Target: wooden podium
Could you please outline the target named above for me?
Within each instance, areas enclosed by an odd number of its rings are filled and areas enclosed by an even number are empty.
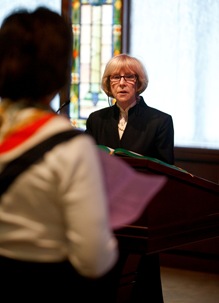
[[[161,190],[153,199],[137,221],[120,229],[115,231],[115,233],[119,241],[121,254],[120,267],[120,283],[118,291],[118,303],[138,303],[142,302],[159,303],[163,303],[162,288],[162,284],[160,278],[159,253],[171,249],[187,244],[196,242],[212,238],[219,237],[219,185],[193,175],[176,167],[145,159],[140,159],[125,157],[122,159],[139,172],[146,174],[159,175],[165,175],[168,179],[166,184]]]

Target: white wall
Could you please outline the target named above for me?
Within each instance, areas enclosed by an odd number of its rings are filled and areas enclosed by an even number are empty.
[[[174,123],[175,135],[175,145],[180,146],[219,149],[219,0],[131,0],[131,9],[130,48],[130,54],[137,57],[144,63],[149,75],[149,85],[147,89],[143,94],[146,102],[149,106],[155,107],[172,115]]]

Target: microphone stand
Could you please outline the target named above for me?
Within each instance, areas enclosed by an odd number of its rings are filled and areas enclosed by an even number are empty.
[[[68,100],[62,104],[56,112],[57,113],[58,113],[66,106],[70,103],[70,100]]]

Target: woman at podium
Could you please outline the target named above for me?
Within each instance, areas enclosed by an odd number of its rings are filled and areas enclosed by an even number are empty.
[[[102,88],[108,97],[110,106],[91,113],[87,120],[85,132],[92,135],[98,145],[104,145],[114,149],[121,148],[146,156],[158,159],[169,164],[174,164],[174,130],[172,116],[148,105],[140,94],[144,92],[148,85],[148,76],[146,70],[143,65],[138,59],[127,54],[120,54],[111,58],[107,64],[102,77]],[[160,303],[163,302],[162,291],[160,277],[159,254],[148,256],[142,255],[137,266],[137,279],[129,302],[146,302],[147,298],[151,298],[152,302]],[[126,252],[120,251],[120,260],[122,272],[127,264],[133,261]],[[146,286],[147,284],[147,293],[145,293]],[[153,285],[153,287],[148,287],[148,285]]]

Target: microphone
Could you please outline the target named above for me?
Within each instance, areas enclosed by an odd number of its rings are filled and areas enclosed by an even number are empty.
[[[61,109],[62,109],[70,103],[70,99],[68,100],[62,104],[56,112],[57,113],[59,113]]]

